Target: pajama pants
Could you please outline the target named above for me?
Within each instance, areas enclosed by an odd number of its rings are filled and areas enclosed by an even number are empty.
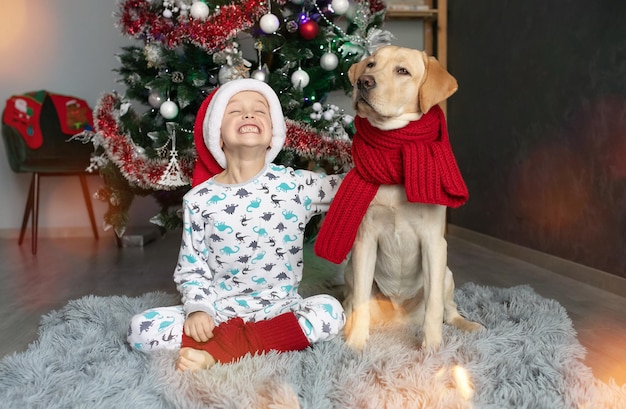
[[[186,316],[182,305],[150,309],[134,316],[129,326],[127,339],[130,346],[140,351],[147,352],[167,349],[171,350],[180,348],[182,342],[183,326]],[[321,341],[333,339],[341,331],[345,323],[345,316],[341,304],[332,296],[321,294],[298,300],[291,305],[290,309],[296,316],[303,332],[311,344]],[[269,319],[280,314],[276,313],[263,318]],[[244,322],[247,317],[243,316]],[[216,325],[220,324],[217,319]]]

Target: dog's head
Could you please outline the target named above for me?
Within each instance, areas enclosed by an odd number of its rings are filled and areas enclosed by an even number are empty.
[[[430,57],[423,51],[394,46],[385,46],[376,50],[373,54],[361,61],[352,65],[348,72],[350,81],[353,86],[353,105],[358,115],[367,118],[372,125],[384,130],[400,128],[407,125],[409,121],[417,120],[433,106],[445,100],[457,90],[458,86],[456,81],[434,57]]]

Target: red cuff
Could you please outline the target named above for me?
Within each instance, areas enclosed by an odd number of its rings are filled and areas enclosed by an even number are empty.
[[[248,353],[266,353],[272,350],[281,352],[306,349],[310,344],[298,322],[294,313],[289,312],[268,320],[244,323],[241,318],[235,318],[221,324],[214,329],[212,338],[206,342],[197,342],[183,333],[182,340],[182,346],[206,351],[219,363],[229,363],[235,361]]]

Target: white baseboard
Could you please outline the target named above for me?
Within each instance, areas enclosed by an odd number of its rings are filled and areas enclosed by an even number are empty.
[[[513,257],[592,286],[615,294],[626,298],[626,279],[606,272],[522,246],[467,229],[451,224],[447,224],[447,234],[456,237],[466,240],[499,253]]]

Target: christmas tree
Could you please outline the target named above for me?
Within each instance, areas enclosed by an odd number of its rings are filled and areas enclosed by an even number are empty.
[[[287,142],[277,161],[288,166],[312,168],[321,167],[330,172],[344,169],[350,165],[350,137],[352,133],[352,117],[326,101],[329,91],[338,90],[351,91],[347,73],[349,67],[382,44],[390,43],[391,33],[381,30],[385,9],[381,0],[281,0],[268,2],[264,0],[121,0],[117,14],[119,28],[123,34],[138,39],[141,45],[125,47],[119,55],[121,67],[116,70],[127,89],[125,95],[110,92],[100,98],[94,111],[95,133],[88,136],[95,146],[91,169],[100,173],[105,183],[95,196],[108,203],[104,224],[114,228],[117,235],[122,236],[126,228],[129,207],[136,195],[153,196],[161,207],[161,212],[150,220],[166,231],[182,225],[179,214],[182,196],[189,188],[195,158],[193,127],[196,113],[202,101],[219,84],[241,77],[250,77],[265,81],[277,92],[287,120]],[[240,43],[251,43],[252,56],[244,56]],[[131,100],[140,103],[140,109],[133,108]]]

